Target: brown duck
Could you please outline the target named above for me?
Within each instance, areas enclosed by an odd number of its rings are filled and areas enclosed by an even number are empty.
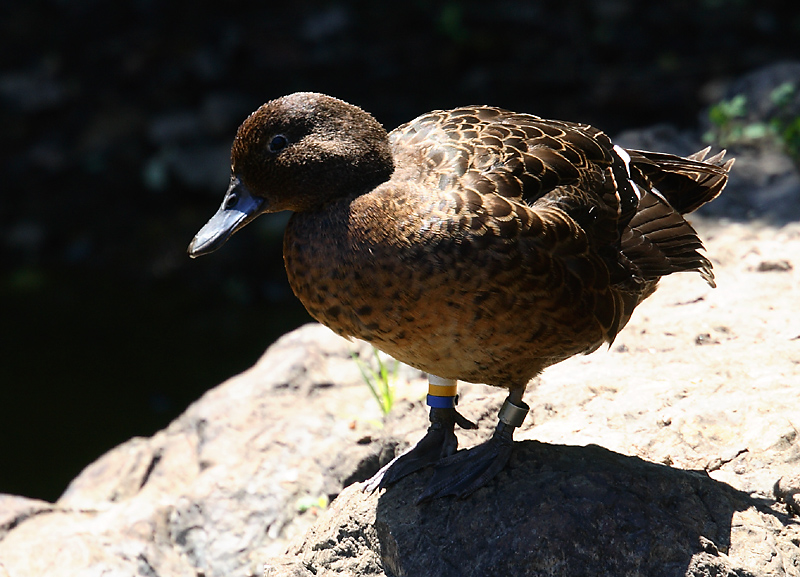
[[[619,148],[601,131],[588,125],[549,120],[488,106],[473,106],[426,113],[389,133],[367,112],[340,100],[317,93],[297,93],[268,102],[248,117],[238,130],[231,150],[232,182],[218,211],[193,240],[188,250],[192,258],[218,249],[230,236],[262,213],[293,210],[284,238],[285,265],[292,288],[312,316],[341,335],[363,339],[396,358],[430,374],[430,429],[415,447],[388,464],[367,485],[381,488],[431,463],[437,466],[421,500],[449,495],[466,496],[489,481],[503,468],[511,452],[513,430],[521,425],[529,407],[521,400],[527,383],[545,367],[612,342],[639,303],[653,292],[660,277],[674,272],[697,271],[713,287],[712,263],[698,251],[703,247],[694,229],[681,217],[715,198],[725,186],[732,160],[723,161],[724,152],[706,160],[708,148],[687,158]],[[475,427],[455,410],[457,379],[504,387],[510,391],[490,441],[458,453],[454,426]]]

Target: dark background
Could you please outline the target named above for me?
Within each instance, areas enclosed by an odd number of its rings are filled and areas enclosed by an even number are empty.
[[[704,109],[721,96],[727,81],[760,66],[800,56],[800,12],[786,1],[696,0],[665,2],[610,0],[542,2],[480,1],[421,2],[325,1],[196,3],[152,0],[121,2],[73,0],[3,3],[0,19],[0,171],[0,491],[54,500],[84,466],[115,445],[135,435],[149,435],[165,425],[207,389],[251,365],[276,337],[309,319],[291,293],[283,273],[280,240],[286,214],[262,218],[212,256],[192,262],[184,252],[189,241],[220,203],[228,178],[228,150],[238,123],[264,101],[299,89],[325,92],[363,106],[389,129],[430,109],[482,102],[556,118],[595,123],[610,133],[667,121],[681,128],[695,127]]]

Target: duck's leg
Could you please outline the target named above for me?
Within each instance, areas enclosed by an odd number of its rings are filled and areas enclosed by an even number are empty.
[[[454,430],[456,424],[465,429],[474,429],[478,426],[459,414],[455,408],[457,397],[457,384],[456,380],[444,379],[430,375],[427,403],[431,408],[429,418],[431,423],[425,436],[412,448],[393,459],[365,483],[364,491],[370,491],[390,485],[404,477],[455,453],[458,443]]]
[[[499,421],[495,431],[489,440],[468,450],[456,453],[439,461],[435,468],[434,474],[418,502],[426,501],[449,495],[454,495],[463,498],[489,482],[506,464],[511,454],[514,429],[522,424],[529,410],[528,406],[521,400],[526,386],[513,388],[502,406],[498,416]]]

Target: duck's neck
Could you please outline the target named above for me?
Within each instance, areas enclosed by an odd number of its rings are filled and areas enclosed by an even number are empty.
[[[381,185],[389,181],[395,168],[391,166],[388,170],[378,171],[366,175],[362,175],[357,179],[345,179],[324,191],[319,190],[306,196],[308,202],[300,204],[296,207],[292,207],[293,211],[298,214],[327,212],[334,205],[348,205],[357,198],[373,191]]]

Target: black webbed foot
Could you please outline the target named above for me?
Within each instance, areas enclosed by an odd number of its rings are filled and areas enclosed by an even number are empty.
[[[513,428],[501,422],[489,440],[472,448],[454,454],[439,461],[436,465],[433,475],[426,488],[417,501],[419,503],[450,495],[462,498],[467,496],[490,481],[504,468],[510,456],[513,444]]]
[[[453,408],[434,408],[430,410],[430,417],[431,424],[425,436],[412,448],[396,457],[381,469],[370,479],[365,483],[364,490],[369,491],[386,487],[408,475],[454,454],[457,450],[458,442],[454,429],[456,424],[465,429],[474,429],[478,426],[464,417]]]
[[[513,433],[516,427],[521,425],[529,409],[525,403],[516,404],[507,398],[499,414],[499,422],[491,438],[487,441],[470,449],[446,457],[437,463],[433,475],[426,488],[417,501],[419,503],[450,495],[464,498],[483,486],[496,476],[505,466],[510,456],[513,445]]]

